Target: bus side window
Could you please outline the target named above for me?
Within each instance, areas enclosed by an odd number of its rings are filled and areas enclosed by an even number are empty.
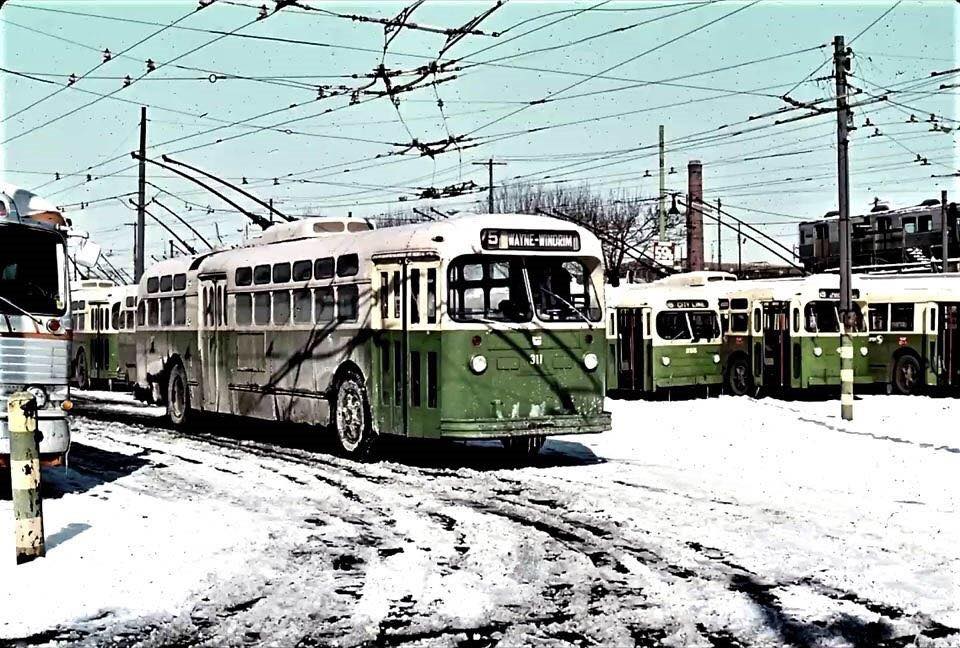
[[[353,322],[358,320],[358,311],[359,289],[357,285],[347,285],[338,287],[337,294],[337,304],[338,320],[343,321]]]
[[[792,316],[793,320],[792,325],[794,333],[799,333],[800,329],[800,312],[798,308],[794,308]]]
[[[930,312],[930,318],[929,316],[930,324],[930,331],[932,332],[936,331],[936,309],[931,307]]]
[[[252,321],[252,295],[249,293],[240,293],[235,295],[235,320],[238,325],[249,325]]]
[[[155,298],[148,300],[148,321],[150,326],[154,327],[158,326],[159,322],[158,300]]]
[[[172,324],[172,299],[168,297],[160,300],[161,321],[161,325],[167,327]]]
[[[137,307],[137,326],[144,326],[146,322],[146,300],[140,300]],[[83,315],[81,315],[81,321],[80,328],[83,328],[84,321],[83,320]]]
[[[380,272],[380,279],[379,295],[380,301],[380,313],[382,319],[387,319],[389,315],[390,289],[389,280],[389,274],[386,272]]]
[[[173,324],[177,326],[182,326],[186,325],[186,296],[178,296],[173,298]]]
[[[286,290],[276,291],[272,292],[273,300],[273,318],[274,324],[281,325],[288,324],[290,319],[290,292]]]
[[[256,325],[269,325],[271,317],[271,292],[259,292],[254,294],[254,321]]]
[[[420,270],[416,268],[410,270],[410,322],[415,324],[420,322],[420,315],[419,300],[421,292],[420,279]]]
[[[331,322],[334,318],[334,308],[333,287],[316,288],[315,295],[315,318],[317,323],[326,322]]]
[[[429,268],[427,271],[427,319],[428,323],[436,323],[437,319],[437,272],[435,268]]]
[[[891,304],[890,327],[891,331],[911,331],[914,327],[914,304],[910,303],[904,303],[900,304]]]
[[[870,331],[883,332],[889,330],[888,326],[889,318],[889,304],[871,304],[869,307],[869,323]]]
[[[753,315],[754,332],[758,334],[761,332],[762,318],[760,308],[755,308]]]
[[[394,271],[392,278],[392,287],[394,306],[394,317],[398,319],[401,317],[401,300],[400,277],[400,271]]]
[[[312,322],[313,316],[313,297],[311,289],[298,289],[293,291],[293,320],[295,324],[308,324]]]
[[[336,264],[336,272],[338,277],[354,276],[358,273],[359,265],[358,255],[354,253],[338,256]]]

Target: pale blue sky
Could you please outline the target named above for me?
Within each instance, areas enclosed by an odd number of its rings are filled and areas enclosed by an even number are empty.
[[[143,75],[147,58],[164,63],[219,36],[171,27],[73,85],[19,115],[10,116],[58,87],[0,72],[3,88],[2,177],[65,205],[136,191],[136,170],[130,157],[102,164],[89,173],[113,176],[85,183],[82,169],[136,149],[140,102],[149,103],[150,157],[234,137],[223,142],[177,153],[174,157],[230,179],[248,178],[255,193],[287,212],[375,214],[416,204],[396,200],[425,188],[471,180],[484,186],[487,169],[470,163],[493,156],[509,163],[496,169],[498,183],[518,177],[571,181],[585,178],[602,190],[622,188],[655,196],[657,160],[655,146],[658,124],[665,124],[668,142],[714,129],[718,136],[753,127],[758,131],[712,141],[672,145],[666,161],[680,173],[668,176],[668,188],[685,191],[687,161],[696,157],[705,163],[705,199],[721,198],[729,210],[793,245],[797,232],[792,218],[738,210],[739,206],[813,219],[835,206],[835,117],[829,115],[768,128],[774,118],[741,121],[786,106],[778,97],[830,58],[834,33],[853,38],[894,4],[894,0],[867,2],[666,2],[510,2],[482,22],[480,30],[505,32],[502,36],[472,35],[451,47],[445,58],[462,58],[454,80],[401,95],[399,111],[383,98],[350,105],[346,96],[317,100],[316,84],[357,87],[379,62],[384,39],[382,25],[287,9],[241,29],[237,33],[322,43],[308,45],[226,36],[122,89],[122,77]],[[941,83],[958,83],[957,74],[930,79],[929,73],[956,68],[957,2],[904,1],[854,42],[853,84],[872,93],[880,86],[918,90],[888,95],[902,105],[875,103],[856,110],[857,126],[868,118],[881,129],[858,127],[851,140],[852,210],[863,213],[876,195],[896,206],[914,204],[947,189],[958,196],[958,178],[930,178],[957,172],[956,132],[933,131],[925,120],[934,112],[947,127],[958,127],[957,88],[933,93]],[[197,29],[231,31],[256,18],[259,2],[219,3],[195,13],[196,2],[39,2],[12,0],[0,10],[3,68],[63,83],[70,74],[81,76],[101,61],[101,49],[121,52],[160,27],[39,10],[54,9],[109,16]],[[133,213],[112,199],[66,212],[114,254],[113,261],[129,267]],[[386,67],[409,69],[428,63],[441,49],[445,35],[405,29],[390,45]],[[458,27],[493,2],[427,2],[410,17],[415,24]],[[160,199],[212,238],[215,221],[224,240],[236,240],[246,219],[219,211],[210,215],[162,193]],[[148,168],[149,181],[197,205],[225,208],[215,197],[157,167]],[[424,143],[448,137],[448,131],[477,146],[428,158],[415,155],[381,157],[415,138]],[[406,4],[389,2],[308,3],[345,14],[392,17]],[[790,95],[804,101],[832,95],[829,62]],[[174,68],[174,64],[247,77],[289,77],[269,82],[235,79],[208,80],[208,73]],[[116,94],[93,105],[20,137],[28,130],[98,98],[77,90]],[[170,235],[151,224],[147,240],[149,252],[160,255]],[[637,83],[671,79],[784,54],[768,61],[654,85]],[[250,122],[275,131],[226,126],[270,111],[277,112]],[[671,44],[667,42],[738,9],[742,10]],[[631,28],[557,49],[562,45],[619,27]],[[725,235],[724,257],[736,254],[733,236]],[[221,130],[167,144],[161,143],[220,126]],[[465,209],[485,194],[452,200]],[[748,243],[747,259],[770,258]],[[708,256],[714,254],[714,228],[708,229]],[[523,106],[554,93],[557,101]],[[637,58],[595,78],[588,78],[633,57]],[[927,167],[913,161],[918,153],[930,161]],[[436,104],[443,99],[446,126]],[[921,123],[905,123],[912,112]]]

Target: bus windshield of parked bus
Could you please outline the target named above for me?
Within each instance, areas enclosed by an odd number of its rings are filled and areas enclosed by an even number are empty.
[[[62,315],[65,311],[65,304],[62,296],[63,254],[62,239],[56,233],[15,225],[0,226],[0,313],[8,315],[32,314],[43,315]]]
[[[825,300],[807,302],[804,311],[805,331],[812,333],[825,333],[836,334],[840,332],[838,302]],[[854,332],[863,330],[863,314],[859,304],[852,304],[856,317]]]
[[[578,260],[554,257],[505,257],[472,255],[459,258],[451,264],[449,272],[449,312],[454,321],[488,321],[521,323],[531,321],[534,311],[529,300],[532,294],[537,318],[544,322],[568,322],[599,321],[601,317],[598,299],[590,281],[590,275],[584,263]]]
[[[717,313],[710,311],[682,311],[666,310],[658,313],[656,317],[657,336],[665,340],[689,340],[695,342],[720,338],[720,328]]]

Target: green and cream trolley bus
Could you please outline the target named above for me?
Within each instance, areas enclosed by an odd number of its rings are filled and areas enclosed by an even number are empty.
[[[721,385],[722,377],[720,349],[723,340],[716,297],[712,297],[708,291],[690,287],[682,282],[669,281],[647,284],[629,284],[608,290],[607,334],[608,338],[608,387],[613,395],[629,396],[662,394],[675,389],[703,387],[708,391],[711,385]]]
[[[315,218],[274,226],[241,247],[161,262],[147,270],[139,285],[136,329],[139,387],[165,406],[173,423],[184,424],[195,411],[332,426],[341,451],[358,457],[368,453],[377,435],[454,439],[498,439],[514,453],[537,453],[547,435],[599,432],[610,428],[610,415],[603,410],[604,388],[603,274],[601,246],[590,232],[563,221],[540,216],[496,214],[463,216],[433,223],[381,229],[357,219]]]
[[[858,279],[867,303],[869,338],[869,369],[874,382],[887,385],[890,392],[912,395],[926,387],[953,389],[960,385],[960,294],[960,274],[939,274],[876,276],[863,276]]]
[[[837,275],[817,275],[809,277],[735,282],[721,304],[728,324],[722,351],[725,391],[735,395],[753,395],[760,389],[768,393],[803,390],[840,384],[840,355],[839,280]],[[853,287],[857,327],[852,333],[854,348],[854,371],[856,383],[870,383],[867,334],[863,316],[864,303],[857,288]]]
[[[137,287],[133,285],[117,285],[110,281],[94,279],[76,281],[73,286],[73,307],[75,326],[71,358],[73,382],[83,390],[95,385],[104,385],[111,389],[117,384],[131,385],[136,382],[136,345],[134,337],[136,298]]]

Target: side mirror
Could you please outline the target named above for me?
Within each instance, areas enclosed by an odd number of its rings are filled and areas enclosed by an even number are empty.
[[[73,259],[76,264],[86,268],[94,267],[98,263],[102,251],[101,246],[87,239],[74,251]]]

